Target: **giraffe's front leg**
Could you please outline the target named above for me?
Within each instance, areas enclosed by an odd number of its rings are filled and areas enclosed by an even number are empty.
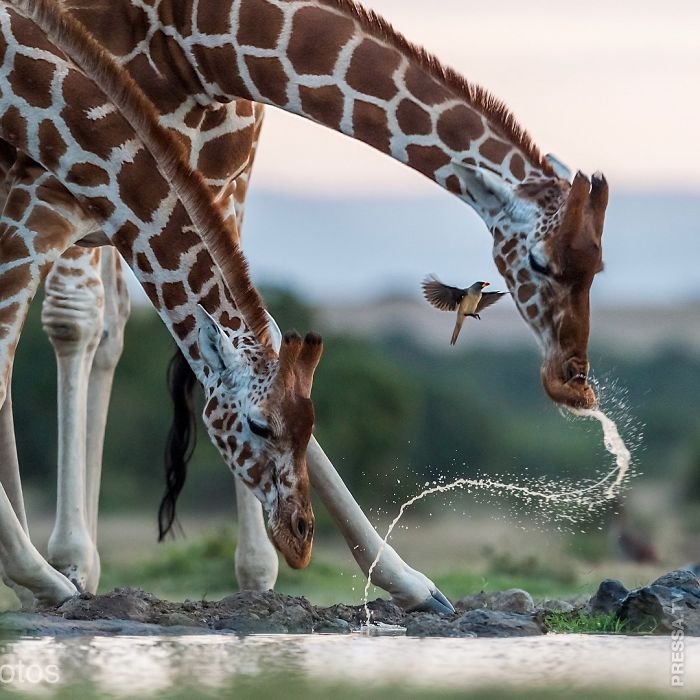
[[[88,380],[96,349],[102,335],[104,315],[104,295],[99,268],[100,251],[74,247],[68,250],[53,268],[46,281],[46,292],[42,312],[42,324],[50,339],[56,355],[58,380],[58,476],[56,521],[48,543],[48,561],[80,590],[86,590],[96,559],[96,548],[88,526],[86,479],[86,446],[88,421],[87,410]]]
[[[262,506],[255,495],[236,477],[236,493],[238,528],[238,538],[235,556],[235,571],[240,590],[266,591],[274,588],[278,573],[278,556],[267,534],[264,519]]]

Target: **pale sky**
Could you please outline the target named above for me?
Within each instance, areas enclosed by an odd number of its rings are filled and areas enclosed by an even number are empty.
[[[678,189],[700,191],[700,141],[697,134],[700,115],[700,0],[490,0],[365,0],[363,4],[380,12],[415,43],[422,44],[473,82],[479,82],[509,105],[543,151],[555,153],[574,170],[603,170],[617,189]],[[339,195],[366,194],[417,194],[430,192],[435,186],[413,172],[370,149],[326,129],[269,108],[254,175],[254,187],[281,191]]]

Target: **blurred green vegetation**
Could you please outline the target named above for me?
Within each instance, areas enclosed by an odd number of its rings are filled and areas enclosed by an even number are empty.
[[[103,556],[100,592],[108,592],[117,587],[129,586],[141,588],[167,600],[218,600],[237,591],[233,570],[236,536],[234,527],[227,526],[209,530],[185,541],[168,542],[146,556],[130,558]],[[493,592],[522,587],[539,600],[590,597],[595,589],[580,579],[570,560],[553,561],[545,557],[532,555],[518,558],[508,554],[484,551],[479,562],[458,559],[431,572],[431,576],[442,592],[454,601],[476,591]],[[360,604],[364,599],[365,579],[354,566],[339,564],[337,557],[329,558],[332,543],[325,542],[315,549],[312,566],[302,570],[292,570],[281,564],[275,590],[291,595],[303,596],[316,605],[331,605],[341,600],[348,604]],[[387,596],[383,590],[371,587],[370,599]]]
[[[394,508],[393,503],[414,494],[426,481],[485,473],[518,473],[527,468],[532,476],[589,477],[611,462],[602,447],[598,424],[567,418],[546,398],[539,383],[539,359],[533,350],[518,347],[437,353],[417,345],[411,337],[388,337],[379,341],[325,334],[325,353],[316,375],[313,395],[317,414],[317,436],[357,498],[366,506]],[[671,348],[649,356],[627,357],[593,347],[591,357],[607,406],[622,402],[632,408],[613,407],[612,413],[633,447],[639,444],[640,426],[645,425],[643,448],[635,451],[637,466],[645,476],[677,480],[679,494],[690,501],[700,502],[700,416],[694,406],[700,391],[700,357]],[[162,490],[162,452],[171,414],[164,373],[174,345],[152,309],[136,308],[127,327],[124,355],[117,372],[105,447],[102,507],[108,511],[156,509]],[[52,351],[39,325],[40,304],[35,302],[16,360],[13,390],[17,435],[24,482],[38,506],[50,510],[54,504],[56,443],[55,368]],[[202,428],[181,507],[191,511],[229,511],[232,506],[232,481]],[[312,310],[287,289],[264,289],[268,305],[283,329],[297,327],[301,332],[318,327]],[[613,378],[625,387],[626,393],[616,387]]]

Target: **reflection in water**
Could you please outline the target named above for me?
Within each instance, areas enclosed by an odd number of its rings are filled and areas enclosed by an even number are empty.
[[[24,691],[44,691],[57,677],[59,686],[89,681],[101,692],[127,697],[135,693],[148,694],[189,686],[212,689],[231,685],[238,676],[290,673],[312,681],[359,683],[398,683],[412,686],[473,687],[483,685],[524,685],[625,686],[664,689],[669,688],[671,639],[667,637],[644,637],[559,635],[522,639],[426,639],[354,636],[295,636],[289,635],[237,637],[230,635],[167,637],[107,637],[22,640],[0,646],[0,668],[5,686]],[[700,639],[686,639],[685,689],[700,692]],[[8,669],[24,669],[24,679],[17,671],[12,682],[8,682]],[[43,683],[36,680],[43,671]]]

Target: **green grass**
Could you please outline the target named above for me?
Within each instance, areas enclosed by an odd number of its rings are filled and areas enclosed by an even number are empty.
[[[617,618],[613,613],[609,614],[590,616],[582,614],[579,610],[572,613],[552,612],[545,617],[545,622],[550,632],[563,633],[592,634],[626,634],[625,623]]]

